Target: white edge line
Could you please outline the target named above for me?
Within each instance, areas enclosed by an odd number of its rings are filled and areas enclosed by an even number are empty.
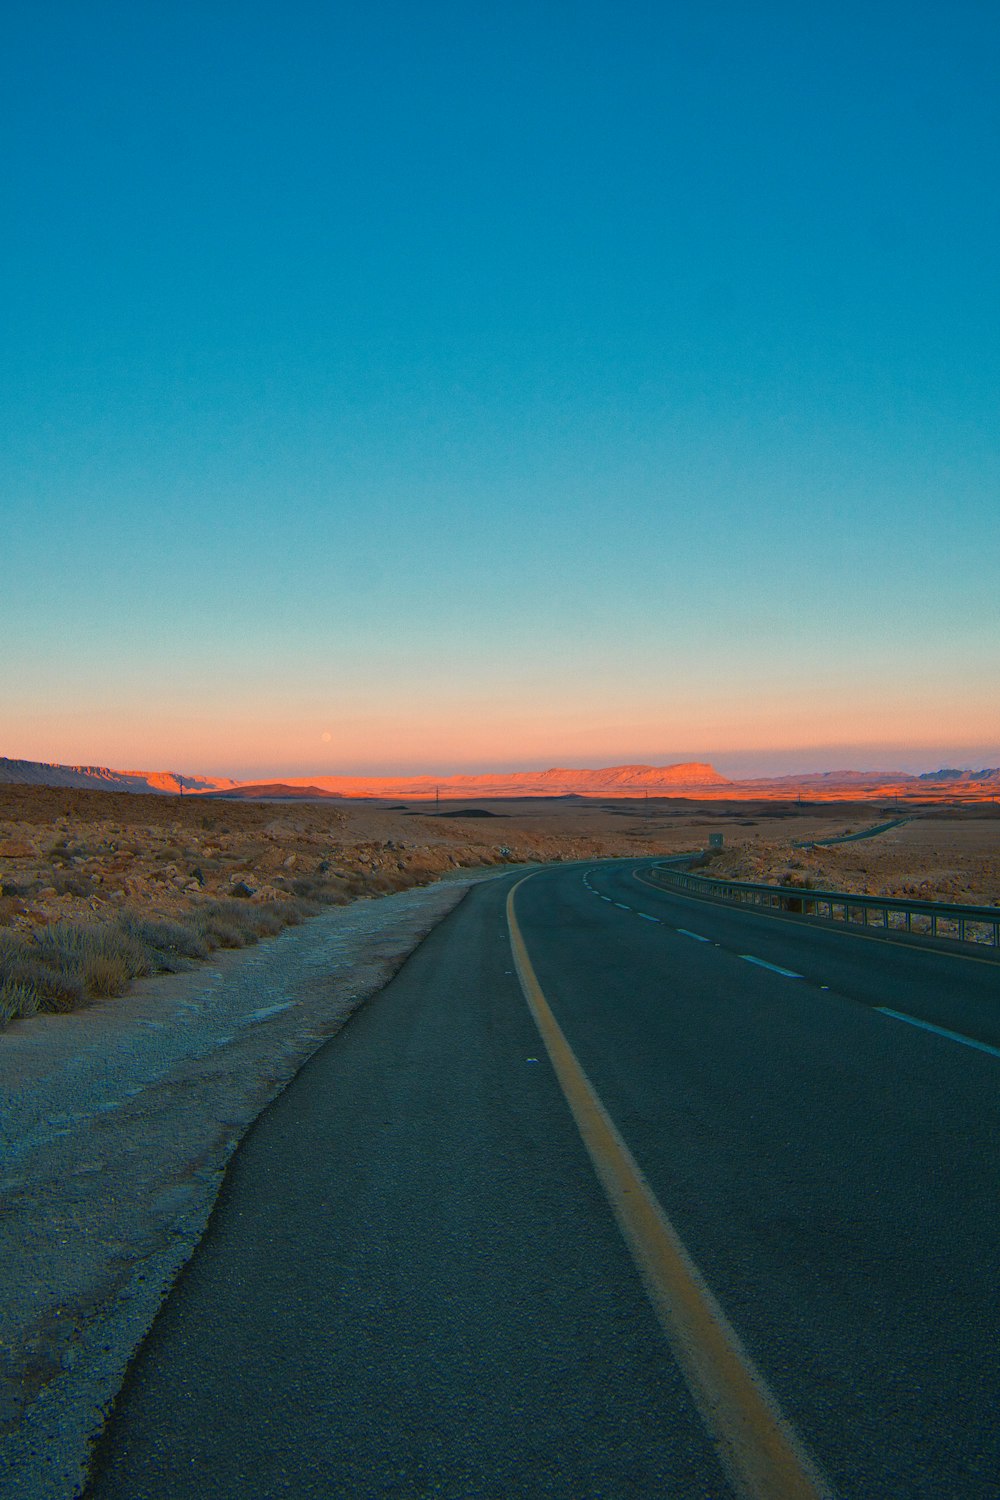
[[[742,954],[738,956],[745,961],[746,961],[786,977],[801,979],[803,976],[795,971],[791,971],[751,955]]]
[[[967,1036],[885,1007],[876,1007],[879,1013],[904,1022],[996,1057],[1000,1057],[1000,1049],[978,1041]]]

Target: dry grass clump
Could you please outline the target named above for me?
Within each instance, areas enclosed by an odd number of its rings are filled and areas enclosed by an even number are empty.
[[[213,902],[200,907],[185,920],[159,920],[125,911],[110,922],[54,923],[29,935],[0,929],[0,1023],[42,1012],[69,1011],[85,1000],[121,996],[134,978],[187,968],[194,961],[206,958],[214,949],[246,947],[318,912],[318,904],[296,899],[259,905],[237,900]]]
[[[60,965],[46,962],[36,943],[29,938],[11,931],[0,931],[0,1022],[19,1016],[33,1014],[40,1010],[63,1011],[72,1009],[85,996],[82,975]]]
[[[241,948],[252,944],[264,937],[275,935],[288,925],[295,925],[319,910],[317,905],[296,899],[276,901],[261,905],[239,900],[214,902],[198,909],[192,919],[194,929],[209,948]]]

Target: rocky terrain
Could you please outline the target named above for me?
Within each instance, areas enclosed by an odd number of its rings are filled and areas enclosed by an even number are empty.
[[[130,903],[161,916],[184,915],[207,900],[231,898],[267,904],[292,898],[335,902],[402,889],[460,867],[624,854],[635,851],[635,833],[607,821],[595,833],[557,817],[528,819],[497,810],[452,808],[436,814],[407,808],[338,807],[320,802],[226,801],[0,786],[0,922],[22,931],[60,919],[104,919]]]
[[[654,835],[652,822],[605,815],[593,832],[578,820],[470,808],[342,807],[326,802],[225,801],[32,786],[0,785],[0,1021],[42,1010],[71,1009],[85,1000],[121,993],[136,976],[186,966],[217,949],[244,946],[330,906],[426,884],[461,868],[631,854],[685,847],[685,835],[670,828]]]
[[[874,895],[887,895],[971,905],[1000,905],[1000,808],[989,807],[930,811],[875,838],[826,846],[796,847],[792,839],[743,841],[710,856],[704,874],[743,880]]]
[[[66,1011],[95,999],[122,994],[136,977],[187,968],[221,948],[240,948],[335,905],[427,884],[464,869],[575,859],[652,856],[704,848],[713,832],[725,831],[726,849],[713,855],[708,871],[736,878],[978,904],[1000,904],[1000,809],[991,803],[925,808],[904,825],[869,841],[808,849],[796,844],[870,826],[892,810],[869,803],[715,800],[709,787],[704,798],[548,798],[471,802],[347,803],[328,799],[238,800],[0,784],[0,1022],[42,1011]]]

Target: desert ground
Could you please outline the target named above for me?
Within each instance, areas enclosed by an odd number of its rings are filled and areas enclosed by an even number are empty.
[[[138,975],[190,965],[220,947],[241,947],[323,908],[431,882],[463,869],[575,859],[655,856],[703,848],[710,833],[723,833],[725,845],[709,862],[707,873],[843,890],[1000,905],[1000,807],[990,803],[923,806],[903,825],[868,841],[810,850],[796,845],[870,827],[897,813],[893,804],[670,798],[604,800],[576,797],[457,802],[224,801],[202,796],[168,796],[0,785],[0,1022],[36,1011],[70,1009],[89,999],[121,993]]]
[[[777,839],[735,840],[707,862],[704,873],[737,879],[804,886],[855,893],[896,896],[969,905],[1000,906],[1000,807],[983,806],[924,808],[905,823],[869,839],[826,847],[798,848],[799,832]],[[870,825],[870,816],[844,817],[845,830],[859,831]]]

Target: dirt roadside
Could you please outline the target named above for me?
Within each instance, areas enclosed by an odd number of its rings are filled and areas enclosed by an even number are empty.
[[[958,817],[949,812],[928,813],[871,838],[828,846],[798,847],[790,837],[739,842],[713,855],[703,871],[706,875],[808,888],[983,906],[1000,906],[1000,817],[977,815],[971,810]]]
[[[0,1237],[5,1289],[0,1320],[0,1496],[7,1500],[66,1500],[78,1493],[92,1437],[163,1297],[200,1238],[232,1151],[254,1118],[361,1003],[379,991],[429,930],[458,903],[476,876],[334,908],[245,952],[223,954],[193,971],[141,980],[126,996],[93,1004],[68,1015],[40,1015],[16,1022],[0,1038],[0,1116],[3,1120]]]

